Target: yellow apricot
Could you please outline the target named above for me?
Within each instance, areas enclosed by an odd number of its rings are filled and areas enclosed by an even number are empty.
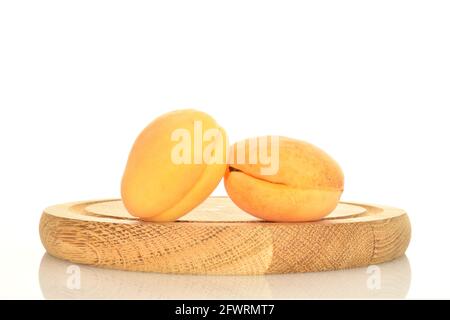
[[[260,137],[255,140],[269,141],[265,146],[260,143],[251,143],[249,138],[232,146],[232,155],[224,179],[226,190],[233,202],[243,210],[259,218],[270,221],[287,222],[319,220],[334,210],[337,205],[343,190],[344,177],[341,169],[336,161],[323,151],[312,144],[284,137]],[[259,155],[264,147],[267,151],[267,158],[265,163],[249,161],[252,156]],[[269,166],[267,159],[269,159],[273,168],[278,169],[271,172],[267,170]],[[277,166],[272,165],[274,161],[278,161]],[[241,161],[245,158],[245,162]]]
[[[140,134],[135,141],[129,156],[122,180],[121,189],[122,200],[127,210],[134,216],[150,221],[173,221],[182,216],[198,205],[211,194],[222,178],[226,169],[226,152],[227,140],[225,132],[212,117],[205,113],[194,110],[179,110],[162,115],[149,124]]]

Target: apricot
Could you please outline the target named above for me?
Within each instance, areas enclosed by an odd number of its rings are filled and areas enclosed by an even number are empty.
[[[122,199],[126,208],[132,215],[148,221],[173,221],[190,211],[208,197],[216,187],[224,175],[226,168],[227,143],[226,133],[210,115],[194,110],[179,110],[162,115],[149,124],[138,136],[131,150],[122,179],[121,188]]]
[[[314,145],[305,142],[284,137],[261,137],[255,140],[268,140],[265,145],[255,143],[254,139],[247,139],[231,146],[230,164],[226,171],[224,180],[227,193],[235,204],[245,211],[264,220],[282,222],[292,222],[311,221],[321,219],[335,209],[342,193],[344,180],[343,173],[337,162],[326,153]],[[267,148],[267,155],[265,163],[255,160],[257,155],[261,155],[262,148]],[[277,165],[269,164],[268,158],[271,162],[278,161]],[[267,170],[271,165],[275,170]]]

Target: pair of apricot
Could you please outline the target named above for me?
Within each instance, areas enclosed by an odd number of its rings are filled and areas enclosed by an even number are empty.
[[[233,202],[243,210],[259,218],[270,221],[288,222],[317,220],[329,214],[337,205],[343,189],[343,173],[336,161],[320,149],[306,142],[283,137],[273,136],[244,140],[235,144],[228,148],[226,133],[211,116],[197,110],[179,110],[162,115],[149,124],[140,134],[132,147],[123,177],[121,188],[122,199],[126,208],[132,215],[148,221],[173,221],[184,215],[204,201],[213,191],[223,177],[227,193]]]

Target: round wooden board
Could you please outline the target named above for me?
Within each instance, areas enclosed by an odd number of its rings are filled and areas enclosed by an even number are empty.
[[[79,202],[56,205],[45,209],[40,222],[40,232],[41,240],[48,253],[56,257],[78,263],[125,270],[170,273],[197,274],[226,274],[243,275],[334,270],[375,264],[391,260],[404,254],[409,244],[411,231],[408,216],[403,210],[384,206],[350,203],[340,203],[334,212],[321,221],[302,223],[278,223],[259,220],[236,207],[228,197],[210,197],[204,203],[176,222],[157,223],[141,221],[128,214],[121,201],[116,199]]]

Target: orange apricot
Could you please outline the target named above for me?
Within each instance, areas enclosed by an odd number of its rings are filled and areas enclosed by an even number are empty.
[[[121,185],[121,192],[123,203],[130,214],[148,221],[173,221],[182,216],[198,205],[212,193],[224,175],[226,168],[226,156],[227,140],[225,132],[212,117],[205,113],[194,110],[179,110],[162,115],[149,124],[140,134],[134,143],[127,162]]]
[[[335,209],[342,193],[344,180],[343,173],[337,162],[326,153],[314,145],[305,142],[284,137],[262,137],[255,139],[247,139],[231,146],[232,153],[229,166],[226,171],[224,180],[227,193],[235,204],[248,213],[265,220],[283,222],[295,222],[319,220]],[[267,149],[266,160],[262,161],[257,157],[264,153],[262,149]],[[257,141],[267,141],[262,145]]]

